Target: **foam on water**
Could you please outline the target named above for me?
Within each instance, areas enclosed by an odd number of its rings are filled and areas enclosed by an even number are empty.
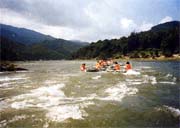
[[[17,82],[6,82],[8,83],[4,83],[0,84],[0,88],[4,87],[5,88],[10,87],[12,83],[13,84]]]
[[[8,104],[5,100],[4,102],[4,99],[0,99],[0,111],[1,111],[6,108],[8,108]]]
[[[180,110],[179,109],[168,106],[164,105],[164,106],[167,110],[171,112],[174,117],[180,117]]]
[[[102,77],[99,75],[91,78],[95,80],[96,80]]]
[[[112,87],[106,89],[104,93],[109,95],[104,97],[100,97],[96,95],[98,94],[93,93],[86,96],[88,97],[67,97],[62,90],[65,86],[65,84],[58,84],[50,86],[40,87],[36,89],[31,90],[30,92],[26,94],[22,94],[14,97],[10,100],[11,104],[11,107],[16,109],[35,108],[41,108],[47,111],[46,115],[46,119],[47,118],[52,121],[56,121],[60,122],[70,118],[75,119],[84,119],[84,117],[88,116],[88,115],[84,109],[88,107],[89,105],[93,105],[94,104],[93,100],[111,100],[120,101],[126,96],[133,95],[137,93],[139,91],[135,88],[131,88],[127,87],[125,83],[120,83]]]
[[[176,82],[177,78],[175,77],[173,77],[172,81],[173,79],[173,82]]]
[[[7,89],[15,88],[13,87],[20,85],[18,84],[22,84],[26,82],[24,81],[15,81],[11,82],[7,82],[3,83],[0,84],[0,88],[4,88],[6,89],[9,88]],[[24,85],[23,87],[25,87]]]
[[[69,118],[78,119],[84,119],[82,118],[88,115],[83,109],[89,105],[93,104],[94,103],[87,100],[91,100],[95,97],[79,97],[81,98],[66,97],[64,93],[61,89],[66,85],[62,84],[58,84],[56,85],[44,87],[40,87],[36,89],[30,91],[30,93],[24,94],[22,94],[18,96],[13,97],[11,101],[12,101],[11,107],[16,109],[20,109],[36,107],[41,108],[47,111],[46,117],[50,120],[53,121],[58,121],[60,122],[65,120]]]
[[[47,85],[51,84],[55,84],[57,82],[53,80],[47,80],[43,83]]]
[[[52,120],[52,121],[56,121],[61,122],[69,118],[78,119],[83,119],[83,116],[87,116],[87,114],[83,109],[82,111],[79,105],[59,105],[61,106],[50,107],[52,108],[48,109],[48,114],[47,112],[46,117]]]
[[[59,100],[63,98],[64,96],[65,98],[64,92],[61,90],[59,90],[65,86],[64,84],[58,84],[56,85],[45,87],[41,87],[30,91],[30,93],[24,94],[17,96],[13,97],[13,99],[11,100],[16,101],[11,104],[12,109],[13,108],[20,109],[30,107],[40,107],[44,108],[48,107],[52,105],[52,106],[57,104]]]
[[[125,83],[120,83],[116,85],[105,90],[105,92],[110,96],[108,96],[104,98],[101,99],[107,100],[111,100],[120,101],[126,96],[133,95],[137,93],[138,91],[138,89],[137,88],[133,88],[127,87]]]
[[[173,84],[171,85],[177,84],[175,82],[165,81],[161,81],[157,83],[166,84]]]
[[[143,75],[143,83],[150,83],[154,85],[155,84],[157,84],[157,81],[155,76],[153,76]]]
[[[125,73],[122,74],[126,75],[140,75],[141,73],[133,70],[129,70]]]
[[[153,67],[143,66],[142,69],[151,69]]]
[[[143,83],[142,79],[126,79],[125,82],[126,80],[126,84],[131,85],[139,85]]]
[[[173,75],[168,73],[165,77],[168,77],[166,78],[171,77],[173,76]]]
[[[128,79],[124,80],[126,81],[126,84],[131,85],[138,85],[142,84],[151,83],[152,85],[157,84],[157,81],[155,76],[143,75],[141,76],[143,77],[136,79]]]
[[[163,107],[154,108],[158,111],[162,111],[170,113],[169,112],[173,115],[172,116],[176,117],[180,117],[180,109],[179,109],[165,105],[161,106]]]
[[[0,82],[12,81],[19,80],[27,79],[27,77],[9,77],[5,76],[7,77],[2,77],[0,78]]]

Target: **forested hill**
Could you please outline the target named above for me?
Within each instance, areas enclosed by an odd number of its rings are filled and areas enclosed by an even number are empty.
[[[24,28],[20,28],[8,25],[2,24],[0,24],[0,36],[6,38],[15,42],[20,43],[27,44],[27,45],[41,42],[45,40],[54,40],[55,38],[51,36],[47,35],[45,35],[41,33],[28,29]]]
[[[104,40],[102,41],[100,40],[96,42],[94,42],[87,46],[79,49],[73,56],[76,60],[77,58],[81,59],[100,58],[107,58],[111,57],[116,58],[120,58],[125,56],[129,56],[131,58],[140,58],[157,57],[161,55],[166,55],[164,56],[169,57],[176,53],[176,54],[179,53],[179,48],[180,50],[179,43],[180,23],[179,21],[171,21],[173,22],[169,22],[152,27],[151,30],[143,32],[137,33],[133,32],[127,37],[122,37],[119,39]]]
[[[0,36],[0,60],[55,60],[68,59],[72,59],[72,53],[78,50],[79,48],[84,46],[84,44],[75,43],[61,39],[56,39],[51,41],[47,40],[43,41],[42,42],[29,45],[26,45],[22,43],[18,43],[16,42]]]
[[[39,33],[35,31],[24,28],[19,28],[7,25],[0,24],[0,61],[3,60],[53,60],[68,59],[72,59],[72,53],[76,51],[80,48],[84,46],[88,45],[88,43],[79,41],[74,41],[61,39],[57,39],[53,37]]]

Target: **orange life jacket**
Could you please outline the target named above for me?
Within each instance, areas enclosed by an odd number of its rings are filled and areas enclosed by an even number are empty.
[[[100,69],[101,67],[100,63],[96,63],[96,67],[95,65],[96,69]]]
[[[107,64],[108,66],[107,61],[103,61],[103,66],[107,66]]]
[[[131,65],[130,64],[126,64],[125,70],[128,71],[126,70],[132,69]]]
[[[119,64],[115,64],[114,69],[114,70],[118,71],[116,70],[120,70],[120,65]]]

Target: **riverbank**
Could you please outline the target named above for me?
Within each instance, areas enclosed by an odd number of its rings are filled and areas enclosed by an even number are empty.
[[[172,57],[168,57],[162,56],[156,57],[152,58],[154,57],[142,58],[130,58],[129,56],[125,56],[121,58],[116,59],[116,60],[123,61],[131,60],[140,61],[180,61],[180,55],[176,54],[175,53]]]
[[[120,61],[127,61],[131,60],[138,61],[180,61],[180,55],[176,54],[175,54],[171,57],[160,56],[158,57],[153,57],[141,58],[143,57],[135,58],[130,58],[129,56],[125,56],[118,58],[112,58],[113,60]],[[94,58],[90,59],[74,59],[77,60],[82,61],[83,60],[87,60],[85,61],[92,60],[100,60],[97,58]]]

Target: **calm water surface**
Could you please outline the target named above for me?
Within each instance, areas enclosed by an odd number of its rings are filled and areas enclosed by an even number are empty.
[[[80,64],[85,62],[90,67],[95,65],[95,61],[32,61],[28,62],[17,62],[16,64],[21,67],[29,69],[29,72],[22,72],[0,73],[0,127],[19,128],[19,127],[28,128],[58,128],[60,127],[65,128],[76,127],[91,128],[100,127],[104,128],[115,127],[179,127],[180,123],[179,119],[180,115],[179,95],[180,89],[180,62],[176,61],[152,62],[132,61],[133,69],[140,74],[135,75],[110,72],[97,72],[93,73],[87,72],[81,72],[79,69]]]

